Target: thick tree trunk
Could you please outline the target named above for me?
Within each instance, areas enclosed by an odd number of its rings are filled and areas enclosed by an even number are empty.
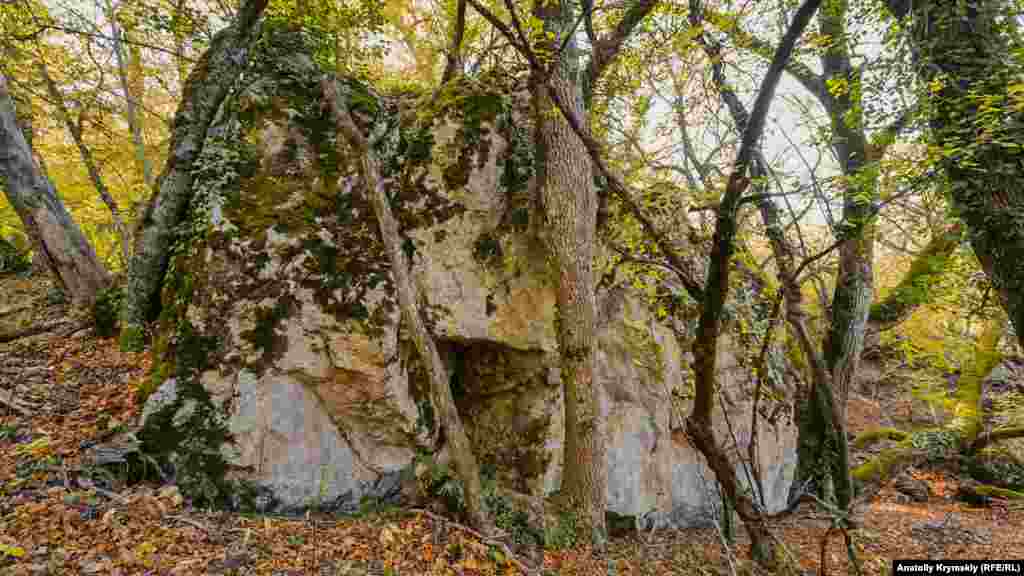
[[[416,348],[428,371],[434,407],[444,429],[456,473],[462,484],[467,513],[474,527],[488,533],[493,532],[493,523],[484,504],[479,467],[471,444],[462,424],[451,390],[447,371],[440,357],[436,345],[419,312],[420,297],[418,288],[411,277],[409,260],[402,247],[403,242],[398,223],[393,216],[380,173],[379,164],[375,154],[349,113],[347,99],[336,81],[326,79],[323,83],[324,96],[339,131],[360,156],[360,171],[365,183],[369,201],[373,208],[391,264],[391,272],[395,282],[402,319],[409,330]]]
[[[1019,71],[1010,52],[1007,27],[1015,23],[1000,22],[1010,7],[998,0],[983,0],[966,4],[952,0],[929,0],[913,3],[902,0],[889,0],[888,5],[897,18],[912,18],[913,42],[920,64],[917,68],[922,85],[937,86],[929,110],[933,141],[938,148],[953,151],[943,161],[943,167],[950,182],[953,205],[967,227],[972,248],[994,288],[1015,329],[1019,343],[1024,344],[1024,232],[1021,216],[1024,211],[1024,148],[1005,144],[1021,142],[1021,114],[1006,97],[1006,86],[1019,80]],[[998,102],[997,109],[982,110],[981,102]]]
[[[863,123],[859,72],[852,64],[845,24],[848,8],[846,0],[840,0],[818,14],[820,32],[832,39],[832,43],[822,56],[823,79],[827,86],[834,82],[847,88],[826,97],[833,133],[833,145],[844,176],[844,192],[843,221],[837,233],[843,241],[839,248],[839,266],[832,303],[832,316],[828,334],[823,346],[823,355],[830,378],[822,381],[815,380],[800,422],[800,456],[807,459],[800,462],[798,481],[802,482],[810,471],[833,486],[836,505],[844,511],[853,499],[853,488],[849,470],[849,453],[846,432],[846,418],[850,387],[857,372],[864,345],[868,318],[873,295],[873,202],[877,197],[877,169],[868,164],[868,145]]]
[[[128,264],[130,256],[129,238],[127,228],[123,220],[119,206],[110,193],[103,180],[90,148],[85,143],[80,123],[75,122],[65,104],[62,94],[50,74],[45,62],[41,58],[38,64],[38,69],[43,79],[53,103],[79,151],[81,157],[91,180],[101,199],[110,211],[116,232],[119,238],[124,266]]]
[[[92,305],[100,291],[109,285],[109,276],[93,249],[66,209],[49,180],[43,176],[33,158],[32,151],[19,128],[13,103],[8,92],[6,78],[0,75],[0,183],[9,201],[45,256],[48,265],[76,305]]]
[[[248,0],[241,6],[235,23],[215,36],[209,48],[192,72],[184,89],[181,103],[175,117],[167,162],[135,234],[135,248],[128,272],[128,281],[122,316],[121,347],[128,350],[142,349],[145,324],[151,319],[159,304],[159,292],[167,265],[175,227],[185,215],[191,198],[192,172],[193,165],[203,148],[207,130],[218,108],[248,61],[249,48],[258,36],[258,21],[269,0]]]
[[[554,107],[549,91],[557,91],[559,99],[579,118],[585,118],[580,87],[574,82],[579,68],[574,44],[571,39],[547,83],[535,83],[534,100],[537,121],[538,175],[545,220],[545,233],[557,281],[557,337],[559,346],[565,410],[565,439],[561,494],[565,503],[577,512],[580,530],[589,536],[595,548],[604,549],[607,539],[605,512],[607,497],[607,469],[604,424],[600,409],[600,389],[595,379],[596,350],[595,345],[596,311],[594,270],[597,206],[590,161],[586,149],[562,115],[550,114]],[[534,12],[550,30],[560,30],[573,19],[571,3],[546,2],[535,5]],[[556,40],[549,48],[557,49],[560,43]]]

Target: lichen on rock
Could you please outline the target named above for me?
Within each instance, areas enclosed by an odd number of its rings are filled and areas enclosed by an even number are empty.
[[[198,493],[228,494],[239,481],[263,490],[277,508],[351,507],[363,497],[391,497],[398,478],[420,452],[444,458],[444,434],[432,428],[430,404],[418,362],[404,338],[389,267],[355,158],[335,132],[321,100],[322,70],[313,62],[302,34],[267,30],[254,50],[250,66],[219,110],[197,165],[189,214],[180,229],[163,289],[151,389],[157,390],[143,428],[148,449],[175,464],[179,478],[193,478]],[[537,233],[531,183],[535,173],[527,101],[489,80],[463,78],[437,94],[381,94],[357,80],[341,79],[354,117],[380,157],[383,178],[423,300],[419,307],[443,354],[460,411],[481,462],[503,487],[539,495],[556,490],[561,472],[564,425],[555,328],[555,291]],[[600,325],[598,370],[609,427],[609,507],[632,516],[660,509],[663,518],[689,522],[710,497],[693,479],[703,465],[693,449],[673,439],[674,405],[685,382],[686,346],[642,296],[621,286]],[[774,435],[760,431],[767,479],[776,505],[791,472],[792,430],[781,423]],[[733,387],[742,379],[737,362],[723,362],[723,382]]]

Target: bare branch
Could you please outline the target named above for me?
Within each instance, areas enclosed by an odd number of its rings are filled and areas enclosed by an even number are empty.
[[[742,29],[735,20],[709,9],[704,9],[703,18],[713,26],[733,39],[738,47],[749,50],[759,57],[770,60],[776,49],[768,42]],[[832,101],[823,78],[806,65],[798,60],[792,59],[785,66],[785,71],[800,83],[806,90],[812,94],[827,111],[831,109]]]
[[[694,348],[696,391],[693,407],[686,426],[687,431],[701,450],[751,534],[752,539],[764,537],[763,516],[749,498],[737,492],[736,470],[718,445],[711,428],[718,344],[721,319],[728,290],[732,255],[735,249],[735,237],[737,230],[737,213],[740,200],[750,183],[747,172],[762,135],[767,115],[779,81],[798,39],[823,0],[805,0],[796,11],[763,79],[749,119],[744,126],[740,148],[717,217],[708,276],[704,291],[704,300]],[[691,12],[701,13],[698,0],[691,0]]]

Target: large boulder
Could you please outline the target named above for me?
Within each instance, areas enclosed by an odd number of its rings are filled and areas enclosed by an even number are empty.
[[[264,507],[351,506],[362,498],[389,496],[418,453],[443,458],[443,435],[435,430],[424,371],[401,326],[390,271],[353,154],[336,135],[321,103],[321,74],[299,36],[266,34],[250,68],[220,108],[198,165],[189,217],[182,227],[163,291],[154,383],[163,385],[149,400],[141,436],[150,451],[173,456],[180,482],[201,488],[212,497],[236,490],[240,481],[260,490]],[[423,297],[421,307],[449,369],[453,393],[483,468],[503,485],[522,492],[545,494],[559,488],[563,443],[563,413],[555,331],[555,293],[530,193],[534,159],[524,99],[468,81],[455,82],[435,98],[400,93],[384,97],[358,82],[345,81],[356,116],[381,158],[386,184]],[[650,515],[657,524],[702,522],[715,499],[714,477],[682,433],[692,379],[688,347],[693,322],[669,321],[653,309],[645,292],[614,282],[600,292],[598,375],[608,427],[608,508],[623,515]],[[795,462],[795,430],[788,419],[784,396],[766,387],[761,401],[760,472],[769,509],[784,505]],[[720,359],[722,399],[720,440],[745,452],[751,436],[749,410],[752,385],[744,347],[728,337]]]

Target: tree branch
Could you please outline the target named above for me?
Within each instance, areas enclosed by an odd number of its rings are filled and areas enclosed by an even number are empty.
[[[614,30],[608,36],[595,40],[593,48],[593,53],[587,67],[588,73],[587,86],[594,86],[612,62],[616,59],[625,43],[632,35],[637,27],[651,12],[658,5],[658,0],[635,0],[627,10],[625,14]]]
[[[950,257],[959,245],[963,236],[963,223],[955,222],[939,234],[916,256],[907,273],[883,300],[872,305],[869,314],[869,330],[875,333],[887,330],[894,327],[904,320],[919,306],[928,302],[934,292],[933,288],[944,273]]]
[[[713,26],[733,39],[737,46],[749,50],[756,55],[767,60],[771,59],[776,50],[769,43],[742,29],[736,21],[713,10],[705,9],[703,13],[703,18]],[[832,103],[832,98],[827,89],[824,79],[813,71],[810,67],[795,59],[791,59],[785,66],[785,71],[795,79],[809,92],[816,98],[826,111],[830,110]]]
[[[709,271],[704,290],[704,300],[694,348],[696,391],[693,407],[685,427],[706,458],[723,488],[750,530],[755,530],[764,519],[749,498],[737,493],[737,481],[734,467],[718,445],[711,427],[716,374],[716,360],[721,319],[728,290],[731,260],[734,251],[739,201],[750,183],[747,172],[762,135],[767,115],[784,68],[792,53],[798,39],[823,0],[805,0],[795,13],[762,82],[749,120],[744,127],[740,148],[717,216]],[[700,9],[699,2],[691,0],[691,12]]]

